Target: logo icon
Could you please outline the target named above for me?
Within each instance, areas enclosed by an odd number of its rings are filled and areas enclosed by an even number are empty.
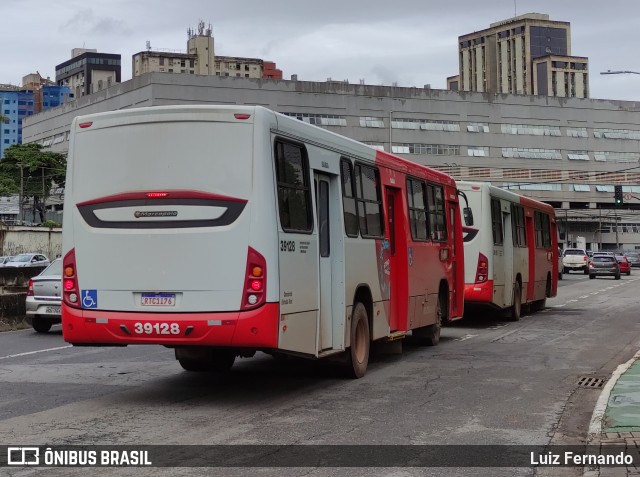
[[[83,290],[81,294],[82,296],[82,304],[83,308],[91,309],[92,308],[97,308],[97,290],[93,289],[94,290]]]
[[[40,449],[37,447],[7,447],[7,465],[39,465],[39,457]]]
[[[179,213],[176,211],[134,211],[134,217],[137,218],[160,217],[176,217]]]

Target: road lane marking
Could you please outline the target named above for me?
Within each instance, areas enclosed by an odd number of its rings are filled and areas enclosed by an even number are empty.
[[[29,355],[46,352],[59,350],[68,348],[72,347],[72,345],[68,345],[66,346],[59,347],[53,348],[33,351],[22,353],[11,355],[0,357],[0,360],[18,357]]]
[[[456,341],[464,341],[472,338],[477,336],[479,335],[474,335],[468,334],[460,338],[456,339]]]
[[[568,304],[564,303],[566,304],[556,305],[552,305],[552,307],[557,308],[566,306]]]
[[[584,296],[580,296],[579,298],[584,299],[589,297],[589,295],[582,295]]]

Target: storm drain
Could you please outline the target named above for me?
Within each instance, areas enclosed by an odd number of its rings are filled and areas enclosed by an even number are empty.
[[[602,388],[605,382],[605,380],[601,378],[591,377],[580,377],[578,381],[578,386],[595,389]]]

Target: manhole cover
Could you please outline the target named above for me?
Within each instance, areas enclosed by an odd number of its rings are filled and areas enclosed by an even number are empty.
[[[601,378],[591,377],[580,377],[577,384],[582,387],[591,388],[602,388],[605,382],[605,380]]]

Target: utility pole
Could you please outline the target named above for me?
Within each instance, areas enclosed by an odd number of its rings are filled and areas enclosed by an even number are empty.
[[[18,225],[22,225],[23,223],[23,195],[24,191],[23,172],[23,164],[21,163],[17,163],[20,169],[20,183],[19,204]]]
[[[42,213],[43,221],[46,220],[46,216],[45,191],[45,169],[46,168],[42,167],[42,202],[41,200]]]
[[[618,225],[618,221],[617,210],[614,209],[615,219],[616,246],[616,252],[619,248],[619,238]]]
[[[602,209],[599,209],[599,243],[598,250],[602,250]]]

